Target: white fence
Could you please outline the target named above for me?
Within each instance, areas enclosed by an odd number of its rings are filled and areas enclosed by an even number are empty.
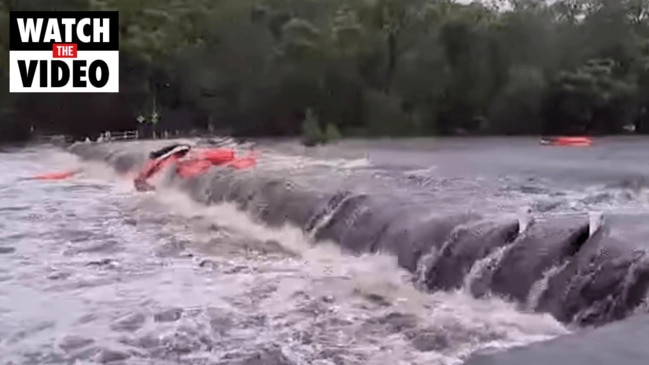
[[[141,138],[146,138],[145,136],[141,136],[137,130],[129,130],[131,131],[116,132],[107,131],[101,134],[97,139],[93,141],[89,138],[84,139],[87,142],[103,142],[120,141],[137,140]],[[72,137],[64,135],[35,135],[34,140],[41,143],[52,143],[56,144],[59,143],[73,142],[74,140]],[[160,139],[179,138],[185,135],[179,131],[175,131],[171,132],[167,131],[152,134],[153,139]]]
[[[140,139],[139,131],[135,130],[119,132],[112,132],[108,131],[101,134],[97,141],[98,142],[120,141],[131,140],[135,140]],[[153,136],[154,139],[165,139],[177,137],[179,134],[179,132],[171,133],[168,131],[164,131],[158,134],[154,133]]]
[[[106,132],[101,135],[100,138],[101,141],[114,141],[131,140],[135,140],[139,139],[139,134],[137,130],[131,130],[133,131],[115,132]]]

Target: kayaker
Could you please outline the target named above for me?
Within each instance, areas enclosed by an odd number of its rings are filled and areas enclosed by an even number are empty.
[[[176,144],[151,152],[149,155],[149,160],[145,166],[140,171],[134,180],[134,185],[137,191],[149,191],[154,189],[152,185],[147,182],[151,177],[165,167],[172,163],[176,162],[186,156],[191,149],[191,146],[186,144]]]

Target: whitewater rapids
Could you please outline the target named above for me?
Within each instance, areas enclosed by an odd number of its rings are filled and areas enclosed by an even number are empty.
[[[152,194],[135,194],[131,182],[120,177],[103,163],[87,162],[55,149],[36,148],[0,154],[0,256],[0,363],[8,365],[121,363],[128,364],[318,364],[459,364],[477,350],[509,348],[568,334],[569,330],[548,314],[526,313],[514,304],[495,298],[476,299],[462,289],[449,292],[422,293],[413,286],[411,274],[400,268],[392,255],[343,255],[337,245],[326,242],[313,246],[302,230],[289,226],[271,228],[254,220],[230,204],[200,205],[178,190],[164,189]],[[73,167],[83,167],[86,173],[73,179],[54,182],[21,180],[28,175]],[[342,159],[335,162],[284,156],[285,165],[324,164],[342,171],[365,167],[363,161]]]

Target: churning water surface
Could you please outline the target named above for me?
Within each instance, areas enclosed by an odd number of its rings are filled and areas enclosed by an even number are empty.
[[[525,313],[497,298],[475,299],[463,291],[426,294],[415,289],[408,274],[397,267],[394,257],[374,255],[356,257],[340,253],[336,245],[324,243],[313,245],[300,229],[286,227],[274,230],[254,221],[232,206],[223,204],[208,207],[194,203],[180,191],[164,190],[150,194],[134,193],[131,183],[98,164],[83,163],[86,173],[68,181],[49,182],[24,180],[26,176],[83,164],[70,155],[56,150],[40,148],[0,154],[0,363],[4,365],[124,363],[129,364],[310,364],[458,364],[473,351],[522,345],[567,334],[568,330],[549,315]],[[336,169],[366,168],[362,162],[339,160]],[[302,159],[300,163],[313,163],[317,160]],[[294,165],[287,154],[283,160]]]

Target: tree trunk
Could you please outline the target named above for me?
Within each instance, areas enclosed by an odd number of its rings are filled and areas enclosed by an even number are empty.
[[[386,72],[386,78],[385,93],[390,94],[393,79],[396,68],[397,56],[397,31],[390,31],[387,38],[388,56],[388,62]]]

